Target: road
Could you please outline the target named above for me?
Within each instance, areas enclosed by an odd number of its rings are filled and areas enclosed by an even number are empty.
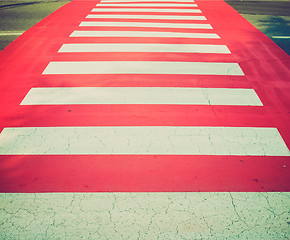
[[[40,209],[51,200],[56,201],[56,209],[63,204],[72,206],[75,198],[86,222],[93,205],[106,215],[112,211],[117,219],[107,218],[108,222],[119,228],[109,239],[121,239],[126,237],[146,239],[160,236],[166,239],[243,237],[256,236],[262,238],[287,236],[289,199],[290,179],[288,162],[290,158],[289,103],[289,56],[223,1],[138,1],[102,0],[101,2],[76,0],[64,6],[26,32],[0,53],[1,98],[0,133],[0,187],[2,204],[3,226],[9,226],[2,236],[10,236],[16,218],[8,214],[26,210],[33,218],[30,225],[20,224],[18,230],[30,228],[35,230]],[[136,215],[150,216],[146,227],[133,228],[127,232],[119,225],[118,213],[122,209],[129,209],[140,227],[142,222]],[[271,230],[263,223],[258,227],[251,215],[259,210],[265,222],[275,217]],[[158,214],[166,219],[171,216],[168,230],[162,219],[155,224],[159,229],[152,228],[152,220]],[[210,214],[196,213],[197,209],[188,210],[193,202],[200,202],[200,209],[211,209]],[[215,226],[207,219],[225,214],[224,225]],[[44,232],[55,227],[54,215],[49,217],[49,224],[37,234],[45,238]],[[9,211],[10,206],[20,199],[26,199],[17,210]],[[176,201],[182,205],[180,219],[174,220],[178,207]],[[147,202],[149,211],[141,213],[143,197]],[[202,220],[202,228],[191,228]],[[107,236],[104,229],[97,233],[103,237]],[[76,223],[76,219],[69,222],[71,228]],[[232,222],[238,222],[240,226],[233,226]],[[161,203],[165,201],[169,201],[166,207]],[[98,204],[107,200],[108,205]],[[22,206],[30,205],[30,210]],[[7,214],[11,222],[7,224]],[[244,204],[236,203],[243,199]],[[186,220],[189,225],[183,228]],[[206,201],[212,197],[215,201]],[[159,206],[154,210],[154,203]],[[167,215],[168,209],[173,211]],[[257,201],[261,209],[256,206]]]

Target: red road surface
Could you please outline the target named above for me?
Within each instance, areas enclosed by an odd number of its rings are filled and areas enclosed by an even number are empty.
[[[133,31],[141,28],[109,27],[78,27],[81,21],[100,21],[85,18],[96,5],[97,1],[86,1],[76,0],[64,6],[26,32],[0,53],[0,131],[9,127],[54,127],[77,126],[206,126],[229,127],[276,127],[288,147],[290,147],[290,83],[290,57],[267,37],[245,20],[232,8],[223,1],[195,1],[202,14],[192,14],[205,16],[214,29],[210,30],[169,29],[172,32],[217,33],[222,39],[150,38],[101,38],[69,37],[74,30],[104,30]],[[290,191],[290,156],[260,156],[166,155],[0,155],[0,192],[84,192],[113,191],[255,191]],[[143,105],[67,105],[25,106],[20,104],[28,92],[33,87],[192,87],[215,88],[254,88],[264,106]],[[51,61],[156,61],[201,62],[234,62],[239,64],[246,76],[165,75],[151,74],[126,74],[42,75],[43,71]],[[120,43],[225,44],[230,50],[232,54],[176,53],[167,54],[156,53],[57,53],[61,46],[66,43]],[[186,23],[186,20],[154,20],[154,22],[167,22]],[[142,28],[141,31],[168,31],[168,29]],[[121,22],[134,20],[114,20]],[[195,24],[199,21],[189,21]]]

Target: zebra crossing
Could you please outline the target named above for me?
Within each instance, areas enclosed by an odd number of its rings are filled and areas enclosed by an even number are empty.
[[[248,239],[278,239],[288,237],[287,214],[289,207],[289,140],[289,93],[287,56],[222,0],[207,1],[195,0],[143,0],[73,0],[21,36],[0,54],[0,97],[0,239],[66,238],[153,239],[183,239],[212,238],[223,239],[237,237]],[[212,28],[183,28],[176,25],[209,24]],[[187,8],[176,4],[188,4],[191,12],[185,12]],[[82,22],[93,22],[91,26],[84,26]]]
[[[152,158],[159,155],[172,156],[230,156],[281,157],[290,156],[289,150],[277,128],[272,126],[246,125],[233,126],[235,120],[228,119],[228,125],[218,122],[214,125],[207,124],[200,126],[188,122],[186,126],[167,124],[174,118],[174,123],[183,122],[177,118],[185,116],[192,106],[196,106],[197,114],[208,111],[208,107],[231,107],[244,119],[249,115],[242,115],[252,108],[264,108],[263,103],[254,89],[249,87],[214,87],[205,85],[210,81],[227,77],[229,82],[238,77],[242,81],[247,82],[247,74],[231,56],[231,51],[195,2],[187,0],[174,1],[132,0],[102,0],[82,19],[56,53],[56,59],[50,59],[42,73],[43,77],[56,77],[61,83],[72,77],[77,81],[74,86],[53,87],[48,82],[42,87],[32,87],[20,103],[21,107],[35,106],[40,109],[46,106],[102,106],[105,112],[115,109],[115,119],[109,119],[108,124],[87,126],[86,118],[82,119],[83,124],[77,125],[66,124],[64,119],[61,124],[51,122],[49,126],[5,127],[0,135],[0,155],[40,155],[89,155],[101,157],[105,155],[120,155],[134,157],[145,155]],[[176,116],[172,111],[162,125],[153,119],[143,125],[111,125],[110,122],[118,122],[118,111],[132,105],[141,111],[147,105],[156,107],[155,111],[163,112],[165,107],[177,106],[180,115]],[[202,87],[176,86],[176,82],[196,78],[208,79]],[[105,82],[100,85],[90,86],[81,82],[86,78],[90,78],[94,81],[102,81],[102,78],[115,80],[117,87]],[[133,81],[129,84],[118,81],[119,77]],[[167,79],[174,79],[165,86],[160,83]],[[146,60],[137,57],[143,54],[147,56]],[[136,84],[136,79],[141,76],[143,80]],[[112,54],[112,59],[106,59],[107,54]],[[121,108],[114,108],[115,104]],[[128,114],[134,115],[134,111]],[[150,82],[149,87],[146,81]]]

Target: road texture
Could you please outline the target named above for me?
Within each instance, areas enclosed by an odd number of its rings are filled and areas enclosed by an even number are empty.
[[[236,9],[238,12],[252,24],[270,38],[289,55],[290,53],[290,1],[285,0],[261,1],[254,1],[250,0],[240,1],[235,1],[227,0],[226,2]]]
[[[33,26],[47,16],[65,4],[70,2],[65,0],[1,0],[0,3],[0,50],[4,49],[8,45],[27,30]]]
[[[61,8],[22,35],[0,53],[1,98],[0,133],[0,221],[0,236],[4,239],[64,239],[250,239],[289,239],[289,147],[290,141],[289,120],[289,56],[267,37],[254,27],[223,1],[143,1],[115,0],[91,1],[75,0]]]

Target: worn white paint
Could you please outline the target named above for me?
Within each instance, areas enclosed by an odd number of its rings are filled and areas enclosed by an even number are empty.
[[[271,38],[278,39],[290,39],[290,36],[271,36]]]
[[[191,4],[173,3],[108,3],[100,3],[95,6],[100,7],[136,7],[197,7],[197,4]]]
[[[152,12],[152,13],[157,12],[161,12],[180,13],[201,13],[202,11],[198,9],[181,9],[175,8],[177,9],[167,8],[169,9],[161,8],[158,9],[154,8],[94,8],[93,7],[92,12]]]
[[[206,17],[202,16],[187,16],[169,15],[129,15],[121,14],[123,15],[117,14],[90,14],[85,18],[90,19],[133,19],[145,19],[172,20],[206,20]]]
[[[187,74],[210,75],[233,75],[241,76],[245,75],[237,63],[204,62],[172,62],[150,61],[83,61],[81,62],[50,62],[47,67],[42,74]]]
[[[287,222],[290,200],[290,192],[161,192],[141,193],[100,192],[96,193],[0,193],[2,223],[0,227],[0,233],[1,239],[22,239],[24,235],[26,239],[36,239],[40,237],[48,239],[74,239],[76,235],[81,239],[161,239],[232,239],[234,234],[238,235],[240,239],[290,239],[290,234]],[[16,225],[20,231],[15,231]]]
[[[193,0],[101,0],[101,3],[116,2],[120,3],[135,2],[143,2],[141,3],[148,2],[178,2],[176,3],[183,2],[188,2],[192,3],[195,1]]]
[[[168,155],[221,155],[286,156],[290,156],[290,153],[287,147],[276,128],[234,127],[175,127],[157,126],[151,127],[144,126],[140,127],[34,127],[4,128],[0,136],[0,155],[46,155],[63,154],[76,155],[80,154],[129,155]]]
[[[205,239],[290,239],[289,220],[290,192],[284,192],[148,192],[106,192],[72,193],[0,193],[0,214],[1,218],[0,231],[0,239],[122,239],[159,240]],[[12,172],[15,166],[9,165],[11,177],[22,172]],[[118,181],[119,176],[117,173],[113,183]],[[102,184],[102,179],[91,184]],[[82,178],[89,179],[83,174]],[[74,176],[77,180],[81,176]],[[167,177],[160,176],[162,180]],[[63,181],[62,176],[58,181]],[[32,181],[40,181],[38,178]]]
[[[148,37],[152,38],[156,37],[167,38],[192,38],[213,39],[218,39],[220,38],[217,34],[213,33],[193,33],[171,32],[157,32],[151,31],[153,32],[147,31],[75,31],[69,36],[72,37]]]
[[[253,89],[212,88],[181,88],[159,87],[72,87],[54,88],[32,88],[21,103],[21,105],[44,105],[67,104],[171,104],[194,105],[230,105],[263,106],[259,98]]]
[[[13,31],[0,31],[0,36],[19,36],[23,34],[25,32]]]
[[[108,21],[104,22],[98,21],[96,22],[90,21],[86,22],[81,22],[79,26],[84,27],[148,27],[167,28],[180,28],[199,29],[212,29],[212,26],[209,24],[205,24],[185,23],[159,23],[139,22],[110,22]]]
[[[59,52],[159,52],[182,53],[207,53],[226,54],[230,54],[230,52],[226,45],[221,45],[197,44],[65,44],[60,48]]]

